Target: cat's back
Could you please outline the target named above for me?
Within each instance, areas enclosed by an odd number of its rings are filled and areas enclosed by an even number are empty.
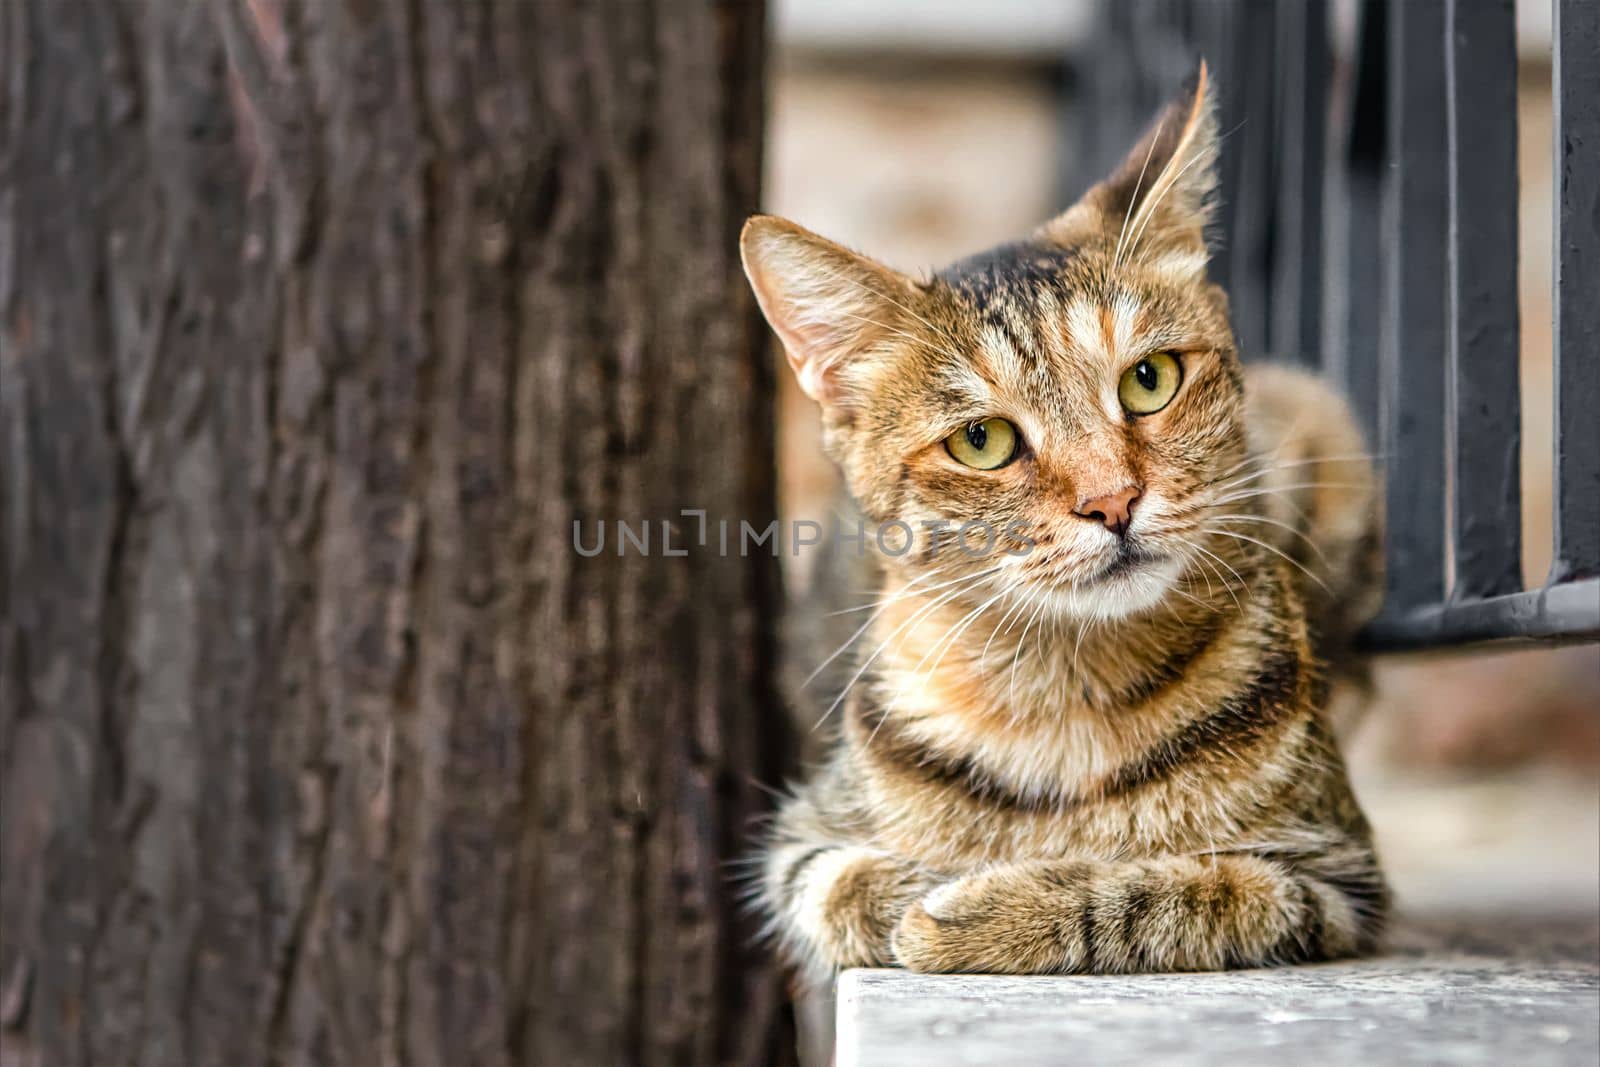
[[[1255,464],[1232,490],[1242,503],[1254,496],[1267,520],[1265,538],[1293,562],[1295,583],[1321,655],[1343,671],[1350,666],[1350,644],[1356,632],[1380,607],[1383,588],[1383,512],[1380,480],[1374,454],[1346,398],[1321,377],[1278,364],[1253,364],[1246,369],[1245,384],[1247,432]]]

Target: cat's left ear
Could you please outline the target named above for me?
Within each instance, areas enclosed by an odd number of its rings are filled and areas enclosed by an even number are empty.
[[[1114,242],[1120,259],[1150,262],[1169,257],[1186,258],[1203,268],[1206,250],[1205,231],[1212,219],[1219,137],[1214,96],[1207,68],[1203,60],[1181,94],[1171,102],[1112,175],[1092,188],[1077,205],[1043,227],[1043,236],[1073,245],[1096,233]]]

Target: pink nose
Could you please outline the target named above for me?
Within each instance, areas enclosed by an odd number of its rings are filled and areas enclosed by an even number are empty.
[[[1142,493],[1140,487],[1130,485],[1112,493],[1080,501],[1074,510],[1077,515],[1099,521],[1119,536],[1124,536],[1131,521],[1133,506]]]

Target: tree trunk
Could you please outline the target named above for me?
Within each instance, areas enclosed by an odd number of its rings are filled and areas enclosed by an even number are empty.
[[[772,680],[777,563],[766,553],[663,557],[658,521],[690,508],[765,525],[773,510],[770,365],[735,259],[736,227],[757,199],[764,12],[731,0],[4,0],[0,17],[0,758],[4,773],[0,1013],[12,1051],[52,1065],[757,1063],[788,1055],[782,990],[742,919],[730,873],[786,748]],[[652,520],[653,554],[576,554],[573,521]],[[678,519],[673,548],[692,541],[696,520]]]

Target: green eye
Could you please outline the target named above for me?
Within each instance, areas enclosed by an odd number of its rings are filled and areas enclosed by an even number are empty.
[[[1174,356],[1165,352],[1156,352],[1144,357],[1124,374],[1119,384],[1118,395],[1124,409],[1132,415],[1146,415],[1156,413],[1168,405],[1176,393],[1182,381],[1182,366]]]
[[[1003,418],[990,418],[970,425],[946,437],[945,446],[950,455],[964,465],[981,470],[991,470],[1004,466],[1014,458],[1018,447],[1019,437],[1013,425]]]

